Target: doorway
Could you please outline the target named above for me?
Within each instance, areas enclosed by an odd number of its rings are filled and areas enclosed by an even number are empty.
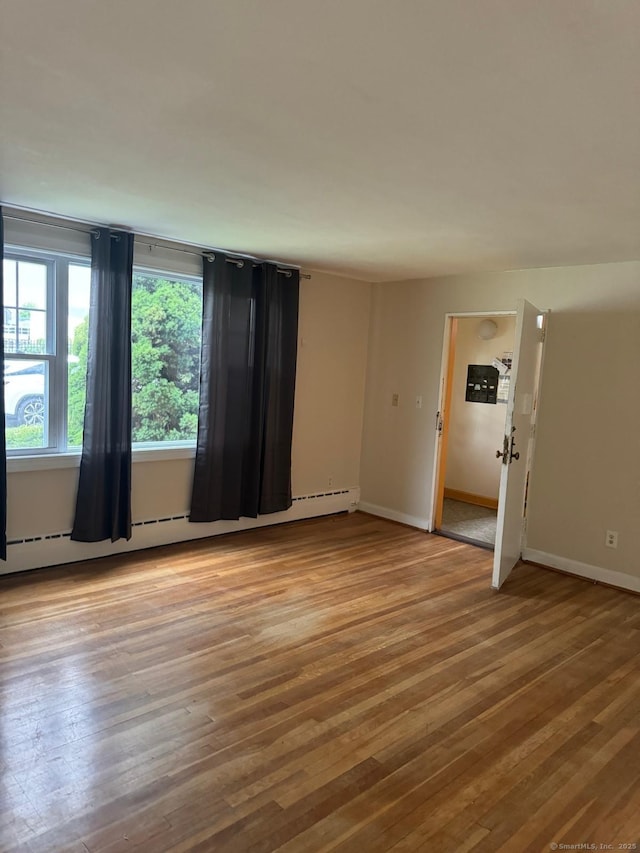
[[[496,416],[496,423],[502,425],[502,441],[493,451],[485,442],[479,455],[485,464],[492,458],[499,462],[499,485],[493,562],[492,587],[499,590],[521,557],[525,538],[528,485],[534,450],[538,401],[543,364],[548,314],[521,297],[514,316],[512,312],[447,315],[441,377],[440,404],[436,419],[436,440],[433,491],[433,510],[432,529],[458,539],[464,536],[443,530],[447,471],[450,466],[450,448],[461,440],[451,436],[452,411],[456,397],[460,400],[460,388],[455,383],[462,318],[471,318],[478,338],[491,343],[484,355],[485,364],[460,363],[460,371],[465,377],[464,402],[472,405],[477,413],[479,406],[496,406],[506,398],[505,416]],[[498,335],[502,318],[516,316],[512,351],[498,349]],[[465,539],[473,544],[482,545],[482,541],[472,536]],[[465,439],[475,438],[477,431],[468,431]],[[465,502],[470,503],[469,496],[478,497],[475,493],[467,493]],[[471,422],[482,420],[481,416],[473,415]],[[499,353],[489,362],[492,352]]]
[[[493,550],[495,543],[501,468],[499,454],[503,443],[516,325],[516,313],[494,313],[477,315],[456,315],[448,318],[446,368],[443,372],[442,416],[439,425],[441,435],[434,519],[434,529],[442,535]]]

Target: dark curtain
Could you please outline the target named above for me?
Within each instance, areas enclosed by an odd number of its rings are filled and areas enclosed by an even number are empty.
[[[4,392],[0,396],[0,422],[2,427],[0,442],[0,559],[7,560],[7,537],[6,533],[7,521],[7,485],[6,462],[5,408]],[[0,312],[4,322],[4,282],[3,278],[4,258],[4,230],[2,209],[0,206]],[[0,337],[0,352],[2,359],[4,376],[4,336]]]
[[[92,233],[92,264],[88,348],[87,387],[82,454],[74,523],[71,538],[77,541],[92,542],[110,539],[131,538],[131,307],[133,244],[133,234],[100,229]]]
[[[291,450],[297,346],[299,271],[278,272],[276,265],[264,263],[254,266],[250,261],[230,262],[224,255],[216,255],[215,260],[204,259],[202,349],[198,435],[190,516],[192,523],[248,517],[285,510],[291,506]]]

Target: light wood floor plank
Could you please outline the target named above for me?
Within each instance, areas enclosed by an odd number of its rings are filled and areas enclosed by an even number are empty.
[[[638,844],[640,832],[640,598],[528,566],[518,566],[500,594],[490,590],[490,553],[358,513],[268,528],[84,564],[0,578],[0,685],[2,701],[0,736],[0,852],[5,853],[95,853],[191,851],[379,853],[548,850],[550,843]]]

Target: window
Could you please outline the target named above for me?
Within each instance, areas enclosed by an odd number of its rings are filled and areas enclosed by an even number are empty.
[[[136,269],[133,278],[132,305],[132,435],[134,444],[183,441],[195,442],[197,432],[202,307],[202,280]]]
[[[14,456],[78,451],[82,448],[89,332],[90,260],[46,250],[5,248],[4,266],[5,297],[4,328],[5,362],[4,366],[5,426],[8,453]],[[169,443],[194,444],[197,434],[202,306],[202,281],[199,277],[134,267],[132,297],[132,437],[135,448],[168,447]]]
[[[8,452],[59,452],[81,444],[86,362],[82,366],[75,349],[78,329],[88,323],[90,284],[90,270],[88,261],[58,255],[6,249],[4,264],[4,293],[5,303],[3,333],[5,352],[4,376],[5,414],[5,428]],[[76,421],[80,424],[79,434],[70,428]]]

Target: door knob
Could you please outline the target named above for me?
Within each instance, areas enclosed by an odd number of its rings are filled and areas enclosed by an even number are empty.
[[[509,439],[505,434],[503,441],[503,447],[502,451],[498,450],[496,452],[496,458],[502,459],[502,464],[506,465],[509,455]]]

